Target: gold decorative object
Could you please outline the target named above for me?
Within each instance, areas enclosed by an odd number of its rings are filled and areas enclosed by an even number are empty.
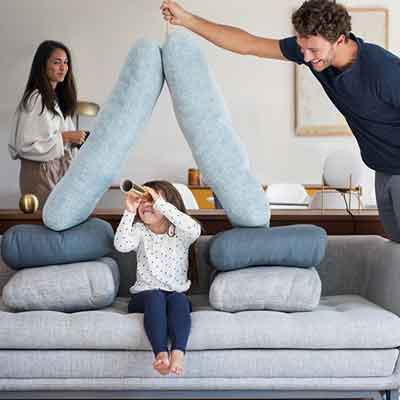
[[[39,201],[37,197],[33,194],[29,193],[22,196],[19,203],[19,206],[22,212],[27,213],[33,213],[37,211],[39,207]]]
[[[79,117],[80,115],[89,117],[93,117],[96,116],[100,108],[101,107],[97,104],[92,102],[82,101],[78,101],[77,105],[76,114],[76,127],[79,131]]]

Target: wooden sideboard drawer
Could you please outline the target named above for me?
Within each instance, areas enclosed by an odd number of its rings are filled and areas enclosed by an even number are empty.
[[[203,187],[189,186],[189,188],[192,192],[199,206],[199,208],[204,209],[214,209],[215,207],[213,193],[210,187]]]

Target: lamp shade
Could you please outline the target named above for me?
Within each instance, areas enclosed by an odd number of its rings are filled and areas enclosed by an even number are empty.
[[[98,104],[91,102],[82,101],[78,101],[77,106],[77,114],[80,115],[87,116],[91,117],[96,116],[100,108]]]
[[[325,185],[341,188],[348,188],[350,184],[350,175],[351,177],[351,184],[353,188],[359,186],[361,186],[363,181],[365,168],[360,156],[357,154],[340,150],[342,151],[337,151],[329,155],[324,162],[323,171],[323,180]]]

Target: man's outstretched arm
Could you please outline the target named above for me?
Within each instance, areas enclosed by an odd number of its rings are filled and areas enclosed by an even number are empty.
[[[187,11],[174,1],[170,0],[166,0],[162,2],[160,9],[164,15],[164,19],[174,25],[179,25],[184,27],[199,35],[217,46],[236,53],[280,60],[287,60],[283,54],[279,44],[279,40],[259,37],[251,34],[241,29],[234,27],[215,23],[192,14]]]

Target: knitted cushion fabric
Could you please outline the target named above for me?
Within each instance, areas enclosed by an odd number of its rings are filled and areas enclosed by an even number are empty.
[[[193,35],[186,32],[175,32],[170,35],[162,50],[164,70],[167,83],[172,97],[175,113],[179,124],[191,149],[194,158],[203,175],[206,182],[210,185],[222,204],[232,224],[239,226],[265,226],[269,224],[270,213],[266,198],[261,185],[251,173],[249,162],[246,151],[235,130],[224,100],[214,77]]]
[[[40,310],[48,310],[66,312],[70,312],[101,308],[105,307],[113,303],[118,292],[119,284],[119,272],[117,262],[111,258],[102,258],[94,261],[30,268],[19,271],[8,281],[3,290],[3,301],[9,307],[17,311]]]
[[[77,262],[91,260],[109,255],[113,248],[114,232],[111,224],[101,219],[96,218],[92,218],[70,229],[60,232],[56,232],[44,226],[24,224],[13,226],[4,233],[1,243],[1,254],[4,261],[9,267],[16,270],[31,267]]]
[[[161,91],[164,80],[160,50],[157,44],[143,39],[137,42],[130,51],[112,93],[96,119],[92,132],[66,174],[51,193],[45,204],[43,212],[43,221],[50,228],[56,230],[63,230],[74,226],[85,220],[92,212],[103,195],[109,188],[136,142],[142,130],[148,121]]]
[[[267,265],[276,266],[299,267],[305,268],[318,266],[325,254],[327,235],[324,229],[313,225],[292,225],[283,227],[263,228],[236,228],[219,233],[213,237],[209,249],[209,256],[211,264],[218,270],[225,271],[254,266],[262,266]]]

